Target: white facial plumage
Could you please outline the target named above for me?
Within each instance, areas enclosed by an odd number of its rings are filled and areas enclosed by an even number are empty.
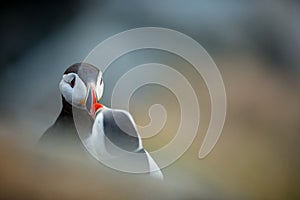
[[[85,109],[85,105],[84,102],[86,97],[87,91],[86,85],[84,83],[76,73],[71,73],[67,74],[64,74],[59,84],[60,91],[63,96],[67,102],[74,106],[78,108]]]
[[[103,94],[104,86],[102,75],[102,72],[100,71],[97,78],[96,89],[95,87],[97,98],[98,102],[99,101]]]

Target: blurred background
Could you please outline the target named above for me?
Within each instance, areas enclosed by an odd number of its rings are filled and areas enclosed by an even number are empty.
[[[134,198],[152,198],[155,193],[159,197],[185,199],[299,199],[300,175],[300,122],[300,55],[300,2],[295,0],[251,1],[201,1],[191,0],[187,1],[171,0],[158,1],[122,0],[85,1],[79,0],[25,2],[12,0],[1,5],[0,20],[1,33],[0,60],[1,64],[0,81],[1,96],[0,103],[0,153],[0,198],[9,197],[35,199],[57,198],[72,199],[87,197],[92,198],[104,197],[109,198],[127,197]],[[195,90],[200,103],[201,117],[198,135],[188,151],[176,162],[163,170],[166,181],[159,184],[146,181],[139,182],[128,177],[119,182],[119,177],[94,169],[73,157],[68,159],[54,159],[46,155],[37,154],[33,149],[40,136],[55,120],[61,108],[61,102],[58,84],[65,69],[73,63],[81,62],[96,45],[110,36],[129,29],[148,26],[170,28],[190,36],[202,45],[212,57],[222,74],[227,94],[228,107],[227,116],[223,132],[217,144],[209,156],[202,160],[198,160],[198,152],[210,120],[210,103],[208,91],[201,77],[196,76],[189,63],[175,55],[157,50],[144,50],[130,53],[121,57],[111,65],[104,76],[105,90],[102,102],[109,107],[112,88],[119,76],[138,64],[157,62],[170,65],[187,77]],[[153,103],[160,103],[164,105],[168,113],[167,123],[158,136],[143,141],[148,150],[158,149],[173,138],[180,119],[180,111],[175,97],[168,89],[155,85],[147,85],[136,91],[130,103],[130,111],[138,124],[146,124],[150,121],[146,111]]]

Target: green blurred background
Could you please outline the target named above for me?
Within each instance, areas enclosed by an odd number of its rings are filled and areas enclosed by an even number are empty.
[[[299,199],[300,175],[300,160],[299,156],[300,144],[300,79],[300,2],[295,0],[251,1],[185,1],[171,0],[157,1],[123,0],[97,1],[69,0],[63,1],[24,2],[6,1],[0,12],[1,39],[0,108],[1,155],[0,168],[0,195],[3,199],[8,197],[33,199],[62,198],[66,199],[99,198],[122,198],[125,194],[129,198],[151,198],[156,193],[158,198],[201,199]],[[96,170],[74,156],[67,159],[55,159],[51,156],[37,154],[32,148],[43,132],[54,122],[61,108],[61,103],[58,84],[65,69],[71,64],[82,61],[96,45],[110,36],[128,29],[147,26],[170,28],[181,32],[193,38],[205,48],[218,66],[223,78],[227,95],[228,106],[227,116],[223,132],[217,144],[209,156],[202,160],[198,159],[198,153],[210,120],[210,103],[208,91],[202,78],[196,75],[189,64],[175,55],[157,50],[142,50],[125,55],[112,64],[104,77],[106,85],[102,103],[110,106],[110,93],[117,78],[138,64],[157,62],[169,65],[182,73],[191,83],[195,90],[200,103],[201,119],[198,134],[188,151],[176,162],[163,170],[166,181],[162,184],[152,183],[146,180],[141,183],[128,177],[122,179],[114,174],[110,175],[107,171]],[[143,125],[149,122],[147,111],[150,105],[157,103],[164,105],[168,113],[167,123],[158,135],[144,141],[145,147],[150,150],[158,149],[173,138],[180,119],[180,111],[175,96],[165,88],[155,85],[148,85],[138,89],[130,101],[130,111],[137,123]],[[123,66],[122,70],[117,66]]]

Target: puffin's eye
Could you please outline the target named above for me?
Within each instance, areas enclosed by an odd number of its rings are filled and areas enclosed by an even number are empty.
[[[101,85],[102,85],[103,80],[101,76],[100,86]]]
[[[75,77],[74,77],[69,84],[70,84],[71,87],[74,88],[75,82]]]

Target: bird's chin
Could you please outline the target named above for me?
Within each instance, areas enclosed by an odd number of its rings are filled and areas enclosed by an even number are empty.
[[[71,105],[78,109],[82,110],[86,110],[86,107],[80,104],[79,105],[77,104],[73,104]]]

